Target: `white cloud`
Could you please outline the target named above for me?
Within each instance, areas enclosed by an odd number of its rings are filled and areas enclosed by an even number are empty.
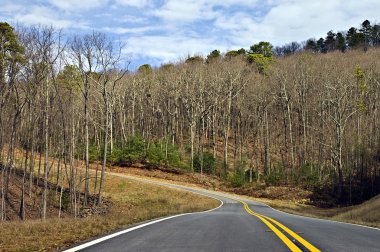
[[[148,23],[148,18],[141,17],[137,16],[129,15],[125,15],[121,17],[115,17],[114,20],[118,22],[128,23],[139,24]]]
[[[6,2],[1,5],[1,7],[0,14],[1,12],[9,14],[16,13],[23,9],[23,5],[16,3]]]
[[[226,31],[226,36],[229,36],[230,41],[235,44],[247,47],[252,44],[263,40],[268,41],[276,45],[281,45],[293,41],[303,41],[312,37],[325,37],[327,32],[331,30],[337,31],[346,30],[352,26],[356,27],[366,19],[375,21],[380,7],[380,1],[370,0],[364,0],[360,1],[348,0],[345,1],[339,0],[323,2],[298,0],[275,0],[267,2],[272,6],[264,17],[258,17],[249,13],[233,13],[229,15],[218,17],[214,24],[216,28]]]
[[[154,2],[153,0],[115,0],[115,3],[118,5],[125,6],[129,6],[134,7],[141,8],[149,6],[151,6],[155,3]]]
[[[70,11],[81,11],[96,8],[98,8],[105,5],[108,1],[109,0],[49,0],[50,3],[55,6],[63,10]]]
[[[153,15],[170,22],[190,22],[198,20],[203,20],[212,19],[216,17],[216,13],[213,9],[213,4],[207,4],[206,1],[198,1],[198,2],[190,0],[174,1],[176,0],[168,0],[162,7],[156,10],[151,12]]]
[[[57,28],[67,28],[71,27],[74,23],[73,21],[59,18],[59,15],[49,8],[45,7],[32,7],[29,11],[29,12],[16,15],[14,19],[16,21],[26,25],[46,25],[50,26],[51,25]]]
[[[127,28],[123,27],[104,27],[100,29],[104,31],[116,34],[142,34],[149,31],[157,30],[157,27],[152,27],[146,26],[144,27]]]
[[[126,40],[126,45],[125,52],[132,54],[134,58],[152,58],[160,61],[161,62],[170,62],[175,61],[179,59],[179,57],[185,57],[188,55],[200,54],[204,54],[209,52],[216,48],[224,49],[223,46],[216,41],[215,38],[192,38],[186,37],[178,34],[173,36],[148,36],[134,37]]]

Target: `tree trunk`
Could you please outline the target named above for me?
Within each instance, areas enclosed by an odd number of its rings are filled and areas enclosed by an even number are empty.
[[[48,181],[48,168],[49,148],[49,114],[48,116],[49,110],[48,112],[49,104],[49,81],[47,77],[46,80],[46,98],[45,103],[46,101],[45,108],[45,121],[44,125],[45,131],[45,150],[44,171],[44,186],[43,199],[42,216],[42,220],[46,220],[47,209],[47,205]]]
[[[105,173],[107,158],[107,150],[108,136],[109,118],[108,105],[106,101],[105,103],[105,126],[104,139],[103,146],[104,144],[103,157],[102,168],[101,173],[99,190],[98,205],[102,204],[102,196],[104,184]]]

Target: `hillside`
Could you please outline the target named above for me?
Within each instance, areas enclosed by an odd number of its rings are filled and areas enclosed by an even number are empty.
[[[335,215],[333,218],[337,220],[347,221],[355,223],[367,225],[376,227],[380,227],[380,196],[377,196],[361,204],[347,209],[347,210]]]

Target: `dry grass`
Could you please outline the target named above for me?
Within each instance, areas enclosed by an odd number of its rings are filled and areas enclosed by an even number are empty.
[[[347,207],[326,209],[319,208],[314,206],[297,203],[290,201],[278,200],[258,199],[254,199],[267,204],[276,209],[290,213],[306,216],[326,219],[339,221],[343,222],[359,224],[368,226],[380,228],[380,196],[376,196],[370,200],[363,203],[359,205]]]
[[[347,221],[371,226],[378,227],[380,228],[380,196],[376,196],[370,200],[363,203],[363,204],[353,207],[350,208],[345,211],[334,216],[336,220]]]
[[[0,251],[52,251],[92,237],[116,230],[131,224],[163,216],[171,215],[186,212],[203,211],[218,206],[220,202],[202,196],[173,189],[137,182],[123,178],[111,176],[107,176],[105,180],[105,196],[112,201],[113,205],[110,213],[104,216],[91,216],[86,218],[80,219],[67,218],[63,219],[49,219],[45,222],[39,221],[14,222],[0,223],[1,234],[0,239]]]

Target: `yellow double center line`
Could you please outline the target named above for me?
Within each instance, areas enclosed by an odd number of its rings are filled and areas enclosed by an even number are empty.
[[[246,211],[248,213],[258,218],[264,223],[268,226],[268,228],[274,232],[287,246],[292,252],[302,252],[302,250],[298,247],[282,232],[276,227],[271,223],[273,223],[283,230],[296,240],[311,252],[321,252],[321,251],[290,229],[285,226],[279,222],[271,218],[257,213],[251,210],[246,202],[237,199],[229,198],[231,199],[239,202],[243,204]]]

